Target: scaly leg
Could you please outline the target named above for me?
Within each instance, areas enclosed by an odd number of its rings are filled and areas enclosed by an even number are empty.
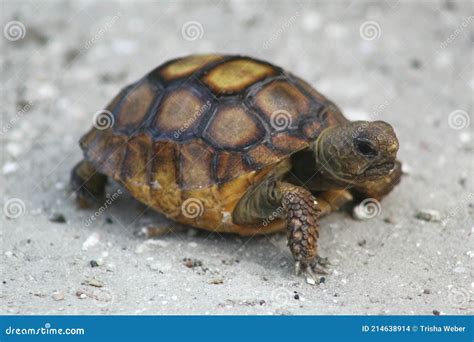
[[[302,270],[308,273],[314,278],[316,278],[315,273],[327,273],[319,267],[322,261],[317,252],[317,240],[319,237],[319,221],[320,211],[317,201],[309,191],[303,188],[289,183],[277,182],[276,189],[282,194],[282,205],[286,212],[286,217],[288,224],[288,244],[295,260],[295,269],[297,276]]]
[[[327,273],[318,266],[323,264],[324,260],[319,257],[317,251],[317,240],[319,236],[318,225],[321,211],[319,208],[315,198],[307,189],[289,183],[278,181],[270,177],[251,189],[242,197],[233,213],[233,219],[234,223],[241,225],[257,226],[270,217],[275,217],[287,220],[288,234],[288,245],[295,261],[296,273],[304,271],[315,277],[315,273]]]

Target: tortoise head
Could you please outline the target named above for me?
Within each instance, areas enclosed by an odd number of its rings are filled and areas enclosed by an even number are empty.
[[[319,168],[332,179],[349,183],[355,184],[370,180],[374,180],[387,175],[391,173],[395,165],[396,155],[399,147],[398,140],[391,125],[383,121],[376,121],[372,122],[364,121],[356,121],[345,124],[325,129],[314,143],[312,147],[316,157],[316,162]]]

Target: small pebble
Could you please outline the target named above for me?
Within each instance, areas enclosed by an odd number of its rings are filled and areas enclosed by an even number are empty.
[[[65,299],[64,293],[60,292],[57,292],[53,293],[52,297],[55,301],[59,301],[64,300],[64,297]]]
[[[186,259],[183,259],[183,262],[186,267],[191,268],[198,267],[202,266],[202,262],[200,260],[188,258],[184,258]]]
[[[431,294],[431,290],[427,289],[424,289],[423,292],[425,294]]]
[[[358,241],[358,246],[362,247],[366,245],[367,241],[365,239],[363,240]]]
[[[161,240],[151,239],[147,239],[147,240],[136,247],[135,252],[136,254],[140,254],[151,251],[153,249],[155,249],[159,247],[163,247],[164,248],[168,246],[168,242]]]
[[[317,12],[311,11],[306,13],[305,13],[301,22],[302,28],[305,32],[312,33],[316,31],[320,26],[322,21],[320,16]]]
[[[49,221],[51,222],[60,223],[66,223],[66,219],[64,215],[60,213],[54,213],[49,217]]]
[[[438,316],[440,315],[440,311],[436,310],[431,311],[433,312],[433,315]]]
[[[147,265],[150,270],[153,271],[158,271],[159,269],[159,264],[157,263],[151,263]]]
[[[423,210],[419,210],[415,215],[415,218],[429,222],[440,222],[441,220],[441,215],[438,211],[430,209],[421,209]]]
[[[88,297],[87,296],[82,290],[77,290],[76,292],[76,296],[80,299],[84,299]]]
[[[411,60],[411,64],[412,68],[416,69],[420,69],[422,65],[421,61],[415,58]]]
[[[20,156],[23,152],[24,148],[20,144],[16,143],[8,143],[6,146],[6,150],[11,156],[15,157],[15,158]]]
[[[403,163],[401,168],[402,174],[409,175],[411,172],[412,174],[412,169],[410,165],[406,163]]]
[[[316,282],[312,277],[308,276],[307,278],[306,276],[306,282],[311,285],[315,285],[316,283]]]
[[[301,297],[297,294],[295,294],[294,297],[294,299],[299,300],[300,298]]]
[[[5,175],[16,172],[18,169],[18,164],[13,162],[7,162],[3,165],[2,172]]]
[[[82,285],[87,285],[95,287],[99,287],[99,288],[104,286],[104,285],[100,280],[93,278],[88,278],[90,279],[86,279],[83,283],[82,281]]]
[[[141,228],[139,235],[143,236],[149,239],[150,238],[160,236],[165,234],[171,231],[171,229],[167,227],[161,227],[150,225]]]
[[[98,262],[95,260],[91,260],[90,263],[90,265],[92,268],[97,267],[99,266]]]
[[[320,285],[321,283],[325,283],[325,279],[326,281],[325,277],[321,277],[319,280]]]
[[[471,138],[470,134],[466,132],[464,132],[460,134],[459,138],[462,143],[466,144],[470,142]]]
[[[225,282],[221,279],[215,279],[211,281],[210,284],[216,284],[214,285],[222,284]]]
[[[93,233],[85,240],[82,246],[82,250],[87,250],[92,247],[96,245],[99,241],[100,237],[98,233]]]

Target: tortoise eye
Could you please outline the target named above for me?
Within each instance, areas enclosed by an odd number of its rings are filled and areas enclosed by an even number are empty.
[[[364,140],[360,140],[356,139],[355,142],[355,146],[358,151],[365,156],[370,157],[374,157],[377,155],[377,151],[374,147],[370,142]]]

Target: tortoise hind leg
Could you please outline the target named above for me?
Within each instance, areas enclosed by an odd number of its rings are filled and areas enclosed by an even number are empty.
[[[98,172],[92,164],[86,160],[82,160],[72,169],[70,182],[72,188],[76,194],[76,200],[80,208],[86,208],[94,206],[95,203],[103,197],[104,192],[107,181],[107,176]]]

